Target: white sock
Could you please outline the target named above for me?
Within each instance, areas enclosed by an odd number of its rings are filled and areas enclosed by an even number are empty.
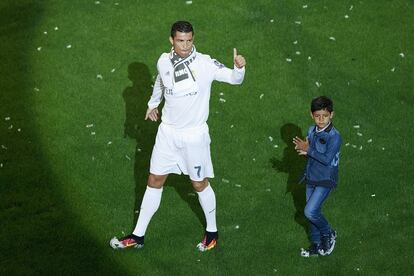
[[[140,211],[137,223],[135,228],[133,234],[140,237],[144,236],[149,223],[152,217],[158,209],[160,205],[163,188],[158,189],[147,186],[141,205]]]
[[[197,192],[198,194],[200,204],[204,212],[206,219],[206,231],[211,232],[217,232],[216,219],[216,201],[215,194],[210,184],[201,192]]]

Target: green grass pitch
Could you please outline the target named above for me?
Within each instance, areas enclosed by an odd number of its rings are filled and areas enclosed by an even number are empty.
[[[411,208],[414,197],[413,149],[414,89],[414,2],[410,0],[378,1],[219,0],[203,1],[79,0],[67,1],[3,0],[0,7],[0,275],[275,275],[405,275],[412,271],[414,212]],[[170,50],[168,38],[171,24],[179,19],[189,20],[195,27],[195,44],[200,52],[209,54],[231,68],[233,46],[247,59],[246,77],[242,87],[216,83],[212,87],[209,123],[212,142],[212,156],[216,176],[211,182],[217,197],[217,217],[220,234],[219,248],[203,254],[195,250],[204,230],[204,218],[196,196],[186,176],[169,176],[160,207],[149,226],[144,250],[114,251],[108,245],[110,238],[127,234],[133,229],[146,183],[150,156],[158,124],[143,120],[156,70],[156,62],[160,54]],[[321,95],[331,96],[335,105],[334,123],[343,136],[339,186],[326,202],[324,212],[339,234],[337,246],[331,257],[304,259],[299,256],[300,248],[307,246],[306,223],[303,217],[304,188],[296,183],[306,161],[296,155],[290,142],[294,135],[304,135],[310,123],[309,106],[311,98]]]

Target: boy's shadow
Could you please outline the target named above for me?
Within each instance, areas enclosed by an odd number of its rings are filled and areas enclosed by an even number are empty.
[[[136,194],[135,209],[139,210],[146,188],[149,172],[149,167],[152,150],[155,143],[156,132],[159,124],[148,120],[144,120],[147,108],[147,103],[150,98],[152,90],[151,86],[152,82],[151,75],[148,68],[144,63],[134,62],[128,65],[128,78],[132,81],[132,85],[125,88],[122,94],[125,104],[124,138],[128,137],[136,140],[135,162],[134,169],[134,177],[136,185],[135,194]],[[188,177],[179,176],[171,174],[168,178],[166,184],[174,188],[179,195],[189,206],[196,215],[204,226],[204,215],[199,203],[197,195],[194,191]],[[137,221],[138,213],[134,211],[134,223]],[[161,106],[157,109],[161,110]]]
[[[150,98],[152,90],[151,86],[152,82],[151,75],[148,68],[145,64],[138,62],[134,62],[128,65],[128,78],[133,84],[125,88],[122,94],[125,104],[124,138],[131,138],[136,140],[135,160],[134,169],[134,177],[136,185],[135,192],[136,194],[135,207],[138,211],[147,185],[147,181],[149,170],[149,163],[152,150],[158,125],[150,120],[144,120],[147,108],[147,103]],[[134,222],[136,222],[138,213],[134,212]]]
[[[306,204],[305,187],[304,183],[299,184],[299,181],[302,179],[305,166],[306,160],[303,156],[299,156],[294,147],[292,140],[295,136],[302,137],[302,131],[298,126],[291,123],[287,123],[281,127],[281,136],[286,145],[286,146],[283,152],[283,156],[282,160],[278,160],[275,158],[271,158],[272,167],[278,171],[288,173],[288,178],[286,188],[286,192],[291,194],[296,211],[294,218],[297,223],[302,226],[307,234],[308,230],[308,223],[304,215],[304,208]]]

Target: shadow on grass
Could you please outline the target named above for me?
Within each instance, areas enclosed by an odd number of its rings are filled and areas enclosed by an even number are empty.
[[[151,87],[152,80],[148,67],[144,63],[136,62],[132,62],[128,67],[128,78],[133,84],[125,88],[122,94],[125,104],[124,137],[135,139],[136,143],[134,173],[134,177],[136,185],[135,192],[136,195],[135,208],[139,209],[144,194],[146,189],[149,170],[149,166],[152,149],[155,139],[158,124],[145,119],[148,101],[151,95],[152,88]],[[137,213],[134,212],[134,226],[137,219]]]
[[[43,147],[36,128],[36,114],[33,107],[33,97],[35,82],[32,78],[30,61],[35,52],[35,48],[32,44],[37,25],[44,12],[43,1],[17,1],[5,0],[0,5],[0,36],[2,40],[0,47],[0,119],[0,142],[3,146],[0,150],[0,271],[0,275],[61,275],[98,274],[125,275],[125,271],[109,256],[105,254],[106,245],[98,244],[88,231],[78,224],[78,219],[71,211],[64,201],[60,185],[50,167],[48,158],[44,153]]]
[[[136,148],[134,172],[136,187],[136,208],[139,209],[147,184],[150,160],[153,146],[155,142],[155,138],[158,124],[148,120],[144,120],[145,114],[147,109],[147,105],[152,90],[151,86],[152,82],[150,73],[147,65],[139,62],[134,62],[128,65],[128,77],[133,84],[124,89],[123,94],[125,105],[125,110],[124,137],[134,138],[137,144]],[[174,188],[179,195],[189,206],[196,215],[202,224],[204,224],[204,215],[199,204],[198,198],[193,189],[190,181],[187,176],[180,176],[171,174],[167,179],[166,184]],[[137,220],[137,214],[134,212],[134,225]]]
[[[302,131],[296,124],[288,123],[281,126],[281,136],[286,145],[283,152],[283,157],[281,161],[274,158],[271,159],[272,167],[279,172],[283,172],[288,174],[288,179],[286,185],[286,192],[291,194],[294,206],[296,210],[294,217],[295,221],[308,233],[308,223],[304,215],[304,208],[306,204],[305,189],[305,184],[298,184],[303,175],[306,158],[299,156],[294,147],[292,140],[295,136],[302,137]]]

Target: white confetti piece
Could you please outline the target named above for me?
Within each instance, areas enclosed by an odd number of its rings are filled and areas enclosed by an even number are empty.
[[[295,21],[295,24],[300,25],[301,23],[301,21]]]
[[[18,128],[17,131],[20,132],[21,132],[21,128]]]
[[[374,140],[371,139],[367,140],[367,143],[372,143],[372,141]]]
[[[299,44],[298,43],[298,41],[296,40],[292,43],[295,45]]]
[[[91,132],[91,135],[96,135],[96,132]]]
[[[7,150],[8,149],[5,145],[1,145],[1,148]]]
[[[273,142],[271,141],[273,141],[273,137],[271,136],[268,137],[269,141]]]
[[[295,53],[296,55],[300,55],[302,53],[300,51],[296,51]]]
[[[357,146],[353,144],[351,146],[354,148],[358,147]]]
[[[98,5],[100,4],[100,1],[95,1],[95,4]]]
[[[111,145],[112,143],[112,141],[108,141],[107,144],[107,145]]]
[[[69,44],[65,47],[68,49],[72,48],[72,46],[73,45]]]
[[[358,137],[359,136],[363,136],[363,134],[359,132],[357,132]]]
[[[276,144],[272,147],[276,148],[280,147]]]
[[[401,52],[399,55],[403,58],[405,57],[404,53]]]
[[[273,271],[275,272],[279,271],[275,268],[273,268]]]
[[[351,143],[346,143],[345,145],[347,148],[350,144]]]
[[[261,99],[263,98],[264,94],[262,94],[258,97]]]
[[[7,128],[10,129],[14,128],[13,127],[13,125],[11,125]]]
[[[269,192],[272,190],[269,188],[267,188],[266,191]]]
[[[37,46],[37,51],[41,51],[42,49],[43,48],[39,46],[38,48]]]
[[[239,229],[239,225],[237,225],[233,228],[238,229]]]
[[[6,121],[8,121],[12,118],[8,117],[5,117],[4,120]]]
[[[114,67],[112,70],[111,68],[111,73],[115,72],[116,70]]]
[[[311,56],[308,56],[308,60],[311,60]]]
[[[385,147],[382,147],[383,152],[385,149]]]
[[[375,197],[377,195],[375,194],[371,194],[371,197]]]
[[[222,178],[222,182],[225,183],[229,183],[230,181],[224,178]]]
[[[255,158],[251,158],[253,159],[251,160],[255,162],[257,160]]]
[[[131,160],[131,157],[127,155],[125,155],[125,158],[129,160]]]
[[[137,148],[137,152],[141,152],[142,151],[141,148]]]
[[[274,21],[274,19],[271,19],[270,22],[273,23]]]
[[[392,69],[389,71],[394,72],[395,72],[395,67],[392,67],[394,68],[390,68]]]
[[[198,259],[197,258],[197,262],[200,262],[202,260]]]
[[[219,100],[220,102],[225,103],[227,101],[225,99],[221,98]]]
[[[139,210],[134,210],[134,213],[138,214],[139,212]]]
[[[362,144],[359,148],[359,150],[362,150],[363,148]]]
[[[347,14],[343,17],[346,19],[350,18],[349,17]]]
[[[235,184],[235,187],[241,188],[242,186],[239,184]]]
[[[291,62],[293,60],[289,58],[286,58],[287,63],[288,62]]]
[[[329,40],[336,41],[335,37],[332,36],[328,38],[331,39]]]
[[[115,3],[113,4],[115,5],[119,5],[119,3],[117,2]]]
[[[185,3],[188,5],[192,4],[192,1],[186,1]]]
[[[93,162],[95,160],[95,156],[92,156],[91,160],[92,159]]]
[[[39,92],[41,90],[39,88],[35,87],[34,86],[34,91]]]
[[[357,271],[360,271],[360,268],[356,268]]]
[[[231,125],[230,128],[233,128],[234,126],[235,125]]]
[[[224,96],[224,93],[222,92],[219,93],[220,96]]]
[[[49,33],[46,31],[44,31],[43,34],[47,35]]]
[[[101,74],[97,74],[96,78],[99,79],[103,79],[103,76]]]
[[[94,126],[94,124],[88,124],[87,123],[86,128],[90,128]]]
[[[3,168],[3,163],[0,163],[0,168]]]
[[[54,28],[55,32],[56,31],[59,29],[56,25]]]
[[[354,125],[353,128],[358,129],[360,128],[360,125]]]
[[[319,88],[322,84],[317,81],[316,80],[315,85]]]
[[[302,8],[304,9],[308,8],[308,7],[307,3],[306,5],[303,5]]]

